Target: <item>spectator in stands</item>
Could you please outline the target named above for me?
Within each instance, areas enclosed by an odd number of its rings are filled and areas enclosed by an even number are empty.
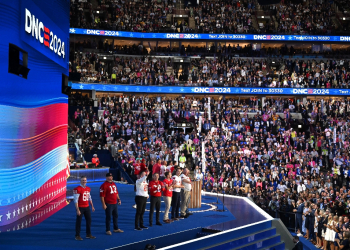
[[[278,25],[277,33],[282,34],[308,34],[313,35],[318,34],[322,35],[327,34],[331,34],[334,30],[335,27],[332,20],[333,13],[331,8],[330,3],[325,3],[319,4],[319,2],[315,0],[311,1],[297,4],[295,4],[291,1],[286,1],[278,5],[275,11],[276,18]]]
[[[97,158],[97,154],[94,154],[92,159],[92,163],[94,166],[95,167],[101,167],[100,161],[98,157]]]

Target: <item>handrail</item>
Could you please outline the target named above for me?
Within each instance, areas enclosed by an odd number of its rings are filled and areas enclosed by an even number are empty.
[[[295,232],[297,232],[296,223],[296,213],[290,212],[286,212],[279,210],[277,210],[278,217],[281,218],[282,222],[285,223],[286,228],[287,228],[294,231]],[[286,217],[282,216],[285,215],[284,214],[288,216]],[[288,218],[289,216],[290,220]],[[292,221],[293,220],[295,221]]]

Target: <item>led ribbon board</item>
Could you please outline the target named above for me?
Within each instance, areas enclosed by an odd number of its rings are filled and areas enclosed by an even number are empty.
[[[111,37],[131,38],[150,39],[163,39],[172,40],[177,39],[216,40],[220,40],[263,41],[281,41],[285,42],[289,41],[298,42],[308,42],[306,41],[315,42],[350,42],[350,36],[329,36],[307,35],[268,35],[240,34],[204,34],[182,33],[153,33],[131,32],[121,31],[99,30],[90,29],[70,28],[70,34],[91,35]]]
[[[140,93],[154,93],[177,94],[231,94],[235,95],[239,94],[244,95],[244,94],[279,95],[315,95],[324,96],[328,95],[339,96],[346,96],[350,94],[350,90],[342,89],[321,89],[299,88],[251,88],[229,87],[190,87],[168,86],[143,86],[127,85],[93,84],[76,83],[72,83],[72,89],[79,90],[91,90],[111,92]]]

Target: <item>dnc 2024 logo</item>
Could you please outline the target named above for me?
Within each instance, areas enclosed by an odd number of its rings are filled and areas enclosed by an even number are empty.
[[[32,14],[26,7],[25,12],[25,32],[32,35],[32,36],[42,44],[48,48],[60,57],[64,58],[66,53],[65,52],[65,43],[60,39],[62,38],[57,37],[49,27],[45,26],[43,22],[42,22]]]

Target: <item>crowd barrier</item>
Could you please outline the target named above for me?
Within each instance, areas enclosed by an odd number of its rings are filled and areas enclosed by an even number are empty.
[[[277,215],[281,220],[286,227],[287,228],[291,231],[297,232],[296,225],[296,213],[291,212],[277,211]]]
[[[70,170],[70,175],[68,179],[67,180],[67,185],[70,184],[80,183],[80,180],[81,176],[86,176],[88,182],[101,182],[106,180],[106,173],[108,173],[110,169],[109,167],[104,167],[103,168],[99,168],[79,169],[74,169]]]

